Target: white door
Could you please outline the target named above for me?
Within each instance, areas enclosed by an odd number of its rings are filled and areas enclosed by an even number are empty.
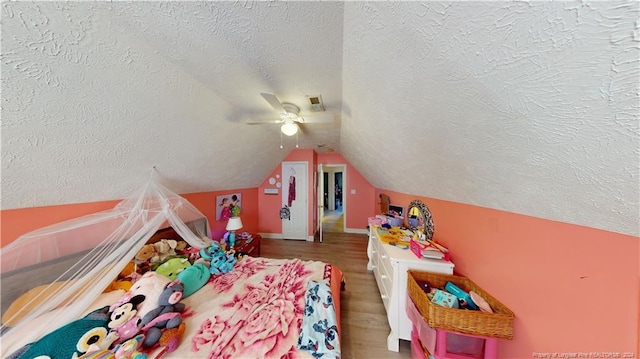
[[[308,236],[308,162],[282,162],[282,204],[288,206],[290,211],[290,218],[282,220],[282,233],[284,239],[288,239],[307,240]]]
[[[319,163],[318,167],[317,178],[317,213],[318,223],[319,241],[322,242],[323,240],[323,234],[322,221],[324,214],[324,184],[323,165]]]

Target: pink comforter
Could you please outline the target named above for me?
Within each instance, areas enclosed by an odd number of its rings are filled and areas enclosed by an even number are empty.
[[[229,273],[215,277],[203,288],[185,301],[194,314],[187,321],[187,325],[196,332],[191,336],[184,336],[180,350],[190,345],[191,352],[189,356],[215,358],[286,358],[311,357],[310,353],[296,349],[305,306],[305,293],[309,279],[320,280],[327,278],[331,271],[324,267],[330,265],[320,262],[305,262],[298,260],[281,260],[247,257],[242,261]]]

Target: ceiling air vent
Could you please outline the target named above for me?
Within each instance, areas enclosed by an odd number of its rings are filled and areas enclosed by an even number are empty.
[[[309,101],[311,106],[311,111],[318,112],[326,111],[325,110],[322,100],[322,97],[319,95],[315,96],[308,96]]]

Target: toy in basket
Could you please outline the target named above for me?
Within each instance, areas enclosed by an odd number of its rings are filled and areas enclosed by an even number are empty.
[[[485,337],[490,337],[513,340],[513,327],[514,315],[512,311],[470,280],[462,276],[450,275],[412,270],[408,270],[408,281],[407,286],[408,294],[429,327],[439,329]],[[428,282],[432,288],[444,288],[449,282],[467,291],[473,291],[483,298],[494,313],[477,310],[468,310],[452,308],[438,305],[431,302],[419,283]]]

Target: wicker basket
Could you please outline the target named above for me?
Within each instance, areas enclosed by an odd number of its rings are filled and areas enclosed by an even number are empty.
[[[461,333],[487,337],[494,337],[504,339],[513,339],[513,327],[514,315],[512,311],[470,280],[464,277],[419,271],[408,270],[408,292],[416,307],[429,327]],[[451,282],[465,290],[475,292],[485,299],[495,313],[449,308],[431,303],[427,296],[418,284],[418,281],[427,282],[434,288],[443,288],[447,282]]]

